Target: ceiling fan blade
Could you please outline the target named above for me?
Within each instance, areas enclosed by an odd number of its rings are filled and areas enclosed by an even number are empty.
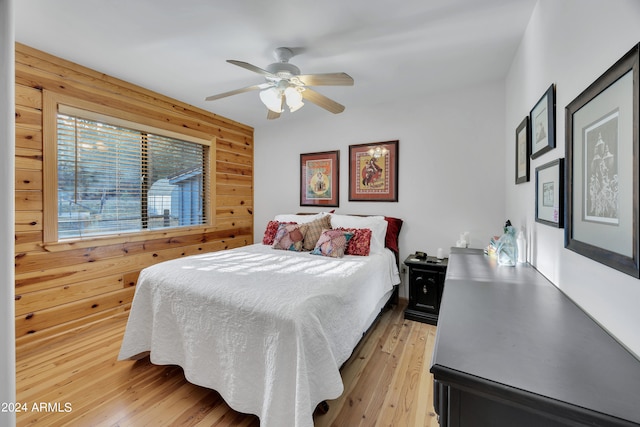
[[[337,114],[342,112],[345,108],[344,106],[317,92],[306,87],[302,94],[303,98],[327,110],[332,113]]]
[[[204,100],[211,101],[230,96],[241,93],[257,90],[265,89],[274,85],[270,83],[263,83],[261,84],[253,85],[215,95],[209,96]]]
[[[322,85],[341,86],[351,86],[355,83],[352,77],[345,73],[327,73],[325,74],[308,74],[295,76],[306,86],[318,86]]]
[[[227,62],[232,64],[263,75],[275,77],[275,75],[263,69],[246,62],[235,60],[227,60]]]

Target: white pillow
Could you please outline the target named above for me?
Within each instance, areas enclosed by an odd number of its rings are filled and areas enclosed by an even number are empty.
[[[386,234],[388,223],[383,216],[370,216],[364,217],[348,215],[331,214],[331,222],[332,228],[368,228],[372,230],[370,249],[370,253],[380,253],[384,251]]]
[[[300,224],[308,223],[323,216],[327,215],[329,214],[325,212],[321,212],[321,213],[305,215],[293,214],[279,214],[274,217],[274,220],[281,222],[294,222]]]

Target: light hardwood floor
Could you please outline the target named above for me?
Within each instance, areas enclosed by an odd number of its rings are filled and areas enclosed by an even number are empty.
[[[116,360],[126,321],[126,315],[101,322],[38,346],[27,346],[17,349],[17,400],[26,411],[17,414],[17,425],[62,426],[259,426],[258,417],[238,413],[229,408],[217,392],[187,383],[180,367],[152,365],[147,358],[134,362]],[[314,415],[315,426],[396,426],[401,427],[418,426],[437,427],[437,418],[433,410],[432,379],[428,369],[435,338],[436,327],[403,319],[402,304],[385,313],[360,343],[342,369],[345,391],[339,399],[329,401],[329,413]]]

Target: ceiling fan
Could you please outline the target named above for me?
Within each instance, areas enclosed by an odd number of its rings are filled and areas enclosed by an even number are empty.
[[[284,110],[285,104],[292,113],[304,105],[303,99],[309,101],[335,114],[343,112],[345,107],[309,87],[310,86],[350,86],[354,84],[353,78],[345,73],[301,74],[298,67],[288,62],[295,55],[293,49],[285,47],[279,47],[274,50],[274,55],[277,62],[270,64],[264,69],[245,62],[234,60],[227,60],[227,62],[265,76],[265,82],[207,97],[205,100],[210,101],[249,91],[260,90],[260,99],[268,109],[267,119],[277,119]]]

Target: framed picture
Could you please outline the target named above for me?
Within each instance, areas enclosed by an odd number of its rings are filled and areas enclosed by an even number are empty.
[[[398,158],[399,140],[367,144],[349,145],[349,201],[377,201],[398,202]]]
[[[528,127],[529,123],[529,118],[525,117],[517,128],[516,131],[516,147],[515,170],[515,183],[519,184],[530,181],[530,175],[529,171],[530,165],[530,146],[529,131]]]
[[[638,237],[639,159],[638,131],[639,121],[639,44],[632,49],[566,107],[566,141],[567,217],[565,227],[565,247],[569,249],[634,277],[640,277]]]
[[[339,207],[339,151],[328,151],[326,152],[308,153],[300,155],[300,206],[318,206]]]
[[[529,135],[531,147],[530,152],[530,156],[534,159],[549,151],[555,147],[555,85],[552,84],[530,112],[529,121]]]
[[[540,223],[559,228],[563,228],[564,216],[564,159],[557,159],[553,161],[536,168],[535,176],[536,180],[536,202],[535,221]]]

